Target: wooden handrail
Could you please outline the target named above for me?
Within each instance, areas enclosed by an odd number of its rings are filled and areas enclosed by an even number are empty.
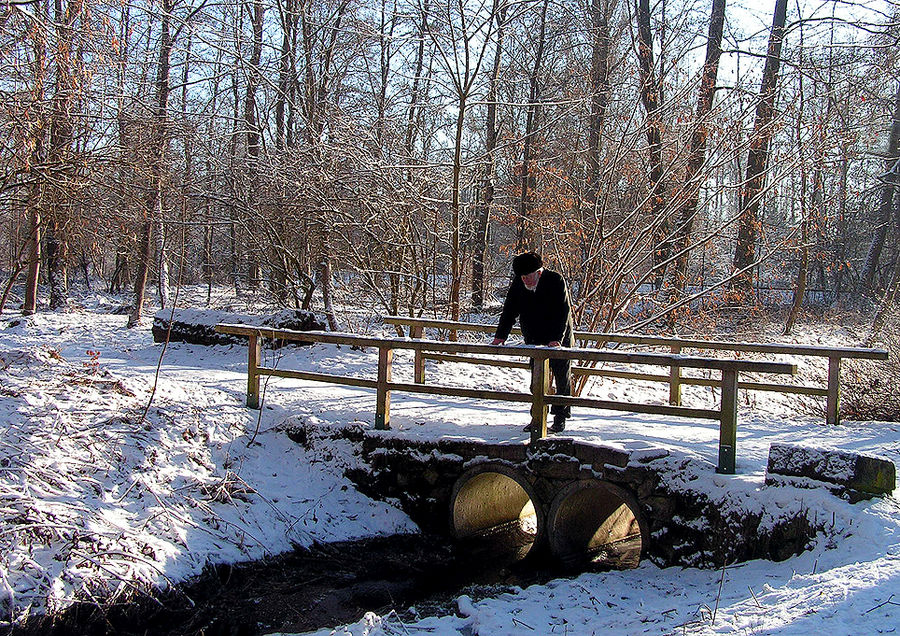
[[[888,360],[888,352],[883,349],[855,347],[825,347],[814,345],[752,343],[736,343],[722,341],[574,331],[575,339],[603,344],[611,342],[647,346],[667,346],[674,354],[686,349],[695,349],[711,351],[732,351],[740,353],[760,353],[828,358],[827,385],[823,387],[740,381],[738,388],[746,390],[769,391],[826,397],[826,424],[833,425],[839,424],[840,382],[840,368],[842,359]],[[448,329],[456,331],[468,331],[492,334],[496,331],[496,325],[396,316],[384,317],[384,323],[400,326],[409,326],[410,337],[421,337],[425,328]],[[681,385],[707,384],[708,380],[682,377],[680,366],[672,365],[668,376],[656,378],[648,377],[632,378],[669,383],[670,404],[681,405]],[[573,373],[612,377],[624,377],[622,372],[587,369],[575,366]],[[416,352],[416,380],[424,383],[424,359],[432,356]],[[457,362],[492,364],[482,360],[473,359],[467,360],[456,359]],[[521,334],[520,329],[513,329],[513,333]]]
[[[573,335],[576,340],[671,347],[676,346],[682,349],[727,350],[742,352],[785,354],[822,357],[838,356],[842,358],[856,358],[876,360],[888,360],[888,352],[882,349],[855,347],[826,347],[815,345],[752,343],[738,343],[723,341],[635,335],[610,332],[589,332],[575,330]],[[493,334],[496,330],[496,324],[456,322],[456,321],[395,316],[387,316],[382,319],[387,324],[399,326],[445,329]],[[521,334],[520,328],[513,328],[512,333]]]
[[[531,441],[546,436],[548,406],[553,405],[573,405],[586,407],[720,420],[719,456],[717,470],[724,473],[733,473],[735,469],[738,373],[750,371],[795,374],[796,366],[788,363],[717,359],[673,354],[602,351],[595,349],[527,346],[502,346],[466,343],[451,343],[420,339],[382,338],[315,331],[304,332],[246,325],[218,324],[216,332],[248,337],[248,363],[247,406],[260,409],[259,378],[266,375],[375,388],[376,392],[375,428],[390,428],[390,392],[397,391],[531,403],[532,423]],[[679,405],[654,405],[617,402],[597,399],[549,395],[549,358],[617,362],[670,367],[713,368],[721,371],[722,402],[719,410],[687,408]],[[427,351],[435,351],[447,354],[491,354],[503,357],[523,356],[533,359],[531,393],[479,390],[441,386],[427,386],[417,376],[414,384],[392,382],[392,363],[394,349],[414,350],[417,354]],[[300,342],[340,344],[379,348],[379,359],[376,380],[319,373],[279,370],[261,366],[260,338]]]
[[[344,333],[317,331],[299,331],[242,325],[220,324],[215,327],[218,332],[234,335],[255,336],[270,339],[314,343],[345,344],[355,346],[442,352],[451,353],[487,354],[511,357],[541,357],[585,360],[589,361],[643,364],[669,367],[674,363],[682,367],[767,373],[796,373],[796,365],[789,363],[735,359],[731,360],[661,353],[608,351],[589,348],[572,348],[519,345],[514,346],[467,343],[454,343],[423,339],[381,338]]]

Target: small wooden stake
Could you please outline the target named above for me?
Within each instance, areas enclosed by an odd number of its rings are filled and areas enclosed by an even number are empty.
[[[841,357],[837,356],[829,356],[826,412],[826,425],[835,425],[839,424],[840,383],[840,377]]]
[[[737,395],[738,373],[734,370],[723,370],[721,385],[721,407],[719,454],[717,472],[727,474],[735,474],[736,435],[737,413]]]
[[[549,362],[547,357],[536,357],[533,359],[531,389],[532,393],[531,426],[530,438],[532,442],[547,436],[547,424],[548,406],[545,399],[549,391],[550,383]]]
[[[260,386],[258,368],[260,364],[260,353],[259,340],[256,334],[249,335],[248,352],[248,374],[247,397],[246,403],[249,408],[259,409],[260,405],[259,392]]]
[[[386,430],[390,428],[390,391],[388,386],[392,379],[392,367],[393,349],[388,347],[379,347],[379,360],[376,393],[376,404],[375,429]]]
[[[422,349],[416,349],[414,353],[414,382],[418,384],[425,384],[425,360]],[[422,326],[417,325],[410,327],[410,338],[415,339],[421,339],[423,335],[424,329]]]
[[[680,371],[681,367],[673,364],[670,368],[669,390],[669,403],[672,405],[681,405],[681,375]],[[681,347],[677,345],[673,345],[671,348],[671,353],[676,355],[681,353]]]

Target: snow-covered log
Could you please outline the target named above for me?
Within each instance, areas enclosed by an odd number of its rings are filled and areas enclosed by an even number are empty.
[[[301,331],[325,330],[325,323],[310,311],[285,309],[274,314],[264,315],[243,314],[218,310],[181,309],[177,310],[164,309],[155,314],[152,330],[155,342],[162,342],[166,340],[204,345],[245,344],[246,338],[215,332],[215,325],[221,323],[256,325]]]

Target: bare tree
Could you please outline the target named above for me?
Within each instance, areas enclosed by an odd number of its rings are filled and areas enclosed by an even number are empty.
[[[675,214],[677,219],[672,248],[675,259],[674,265],[671,270],[669,286],[679,291],[683,291],[686,283],[690,241],[698,208],[699,194],[705,175],[702,170],[706,157],[706,148],[709,135],[710,117],[716,90],[716,86],[725,18],[726,0],[713,0],[711,12],[705,60],[701,74],[686,171],[683,184],[678,193],[681,208]]]
[[[532,66],[528,77],[529,88],[524,135],[524,143],[521,167],[517,227],[517,252],[529,246],[528,227],[532,197],[536,182],[531,163],[536,132],[541,114],[541,77],[547,32],[546,17],[549,0],[543,0],[540,6],[537,30],[537,44]]]
[[[446,17],[447,38],[443,38],[430,24],[428,34],[435,46],[439,58],[449,78],[455,100],[454,107],[456,111],[453,139],[452,180],[450,187],[450,301],[451,319],[458,320],[460,316],[460,296],[462,272],[460,236],[461,226],[461,174],[463,166],[463,137],[465,120],[469,102],[479,76],[482,63],[491,43],[499,0],[494,0],[488,11],[484,1],[468,3],[464,0],[449,0],[440,9]]]
[[[484,299],[486,254],[491,211],[494,201],[496,174],[496,154],[498,142],[498,125],[497,116],[498,86],[503,50],[507,5],[503,4],[498,9],[496,15],[496,32],[494,58],[490,75],[487,102],[485,128],[485,159],[482,178],[481,197],[477,214],[472,272],[472,303],[474,308],[479,310],[483,307]]]
[[[588,201],[591,206],[596,206],[601,176],[600,172],[601,142],[611,90],[610,75],[611,37],[610,18],[618,0],[592,0],[590,13],[592,32],[591,31],[590,112],[588,124]]]
[[[139,244],[138,265],[134,288],[134,303],[127,322],[128,327],[135,327],[141,321],[152,254],[152,235],[155,219],[162,216],[162,209],[164,193],[164,165],[168,142],[168,104],[170,92],[170,58],[174,40],[171,28],[172,14],[175,0],[162,0],[155,84],[154,83],[155,96],[151,122],[148,174],[148,190],[142,212],[142,226]]]
[[[670,245],[668,239],[670,224],[666,208],[666,185],[663,179],[662,135],[663,129],[662,74],[655,64],[649,0],[637,0],[636,15],[638,30],[638,40],[637,47],[641,85],[641,98],[646,114],[646,133],[648,148],[648,171],[650,216],[655,226],[654,241],[658,247],[654,247],[654,265],[659,267],[655,276],[657,286],[661,285],[664,263],[668,260]]]
[[[42,257],[42,249],[43,221],[41,213],[41,201],[42,185],[36,171],[32,168],[28,188],[26,208],[28,219],[28,228],[26,237],[28,265],[23,310],[24,315],[33,314],[37,309],[38,303],[37,299]],[[30,37],[33,49],[31,102],[39,105],[43,99],[46,70],[46,39],[43,25],[35,25]],[[39,166],[43,161],[45,138],[45,125],[39,116],[33,120],[28,128],[27,143],[30,148],[29,157],[32,166]]]
[[[894,102],[894,106],[885,161],[885,173],[882,177],[880,202],[870,243],[860,278],[861,291],[870,294],[875,292],[877,287],[876,276],[878,265],[884,246],[894,207],[893,202],[900,184],[900,177],[897,165],[900,160],[900,82],[898,82]]]
[[[731,286],[744,297],[748,297],[752,290],[753,278],[753,268],[757,260],[756,244],[760,233],[760,200],[763,194],[769,156],[769,144],[774,134],[775,102],[782,48],[785,31],[787,0],[776,0],[771,31],[750,148],[747,161],[746,176],[741,191],[741,208],[733,264],[737,274]]]

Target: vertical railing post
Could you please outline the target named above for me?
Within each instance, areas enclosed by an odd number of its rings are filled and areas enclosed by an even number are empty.
[[[829,356],[827,393],[826,414],[826,425],[835,425],[839,424],[840,389],[840,378],[841,356]]]
[[[425,361],[422,349],[416,349],[414,352],[414,383],[421,384],[425,384]],[[424,328],[420,325],[411,325],[409,331],[411,339],[422,339]]]
[[[393,349],[382,345],[379,350],[378,372],[377,376],[375,429],[386,430],[390,428],[390,394],[389,385],[392,379],[392,367]]]
[[[720,431],[718,465],[716,469],[718,473],[735,474],[735,458],[737,415],[737,397],[738,375],[737,371],[732,369],[723,369],[721,382]]]
[[[532,372],[531,385],[532,397],[530,439],[533,442],[547,436],[547,421],[548,407],[546,400],[550,385],[549,362],[547,356],[541,355],[532,358]]]
[[[247,394],[246,403],[249,408],[260,409],[260,397],[259,392],[260,386],[258,368],[260,365],[260,350],[258,334],[255,333],[249,336],[248,351],[248,373]]]
[[[670,367],[669,392],[669,403],[672,405],[681,405],[681,367],[674,364]],[[681,345],[671,345],[671,353],[674,355],[680,354],[681,350]]]

